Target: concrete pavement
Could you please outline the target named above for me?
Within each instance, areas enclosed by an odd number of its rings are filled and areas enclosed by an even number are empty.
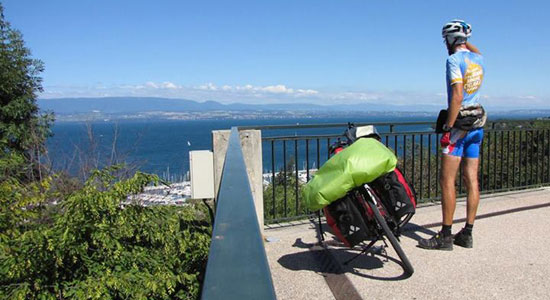
[[[328,251],[313,246],[317,241],[315,225],[306,220],[297,225],[264,229],[268,241],[265,246],[278,299],[456,299],[550,299],[550,257],[548,233],[550,222],[550,188],[542,188],[524,191],[482,196],[474,231],[474,249],[466,249],[456,246],[453,251],[424,250],[416,247],[418,238],[428,237],[439,230],[441,215],[439,204],[419,207],[400,243],[416,271],[411,277],[405,276],[397,255],[391,246],[387,248],[387,256],[364,254],[346,266],[342,263],[360,251],[340,247],[330,234],[325,238],[329,241]],[[458,201],[454,219],[465,218],[466,203]],[[463,222],[453,225],[453,234],[463,227]]]

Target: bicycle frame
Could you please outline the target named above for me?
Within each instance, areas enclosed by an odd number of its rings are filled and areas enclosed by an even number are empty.
[[[401,226],[407,223],[412,215],[408,216],[403,220],[396,220],[388,213],[388,209],[379,198],[375,191],[366,183],[361,186],[351,191],[346,197],[350,196],[355,197],[361,197],[363,201],[355,200],[364,208],[363,220],[365,227],[365,235],[371,242],[358,254],[344,263],[347,264],[372,248],[377,241],[381,240],[386,244],[384,236],[386,236],[400,258],[406,274],[412,275],[414,270],[410,262],[402,249],[396,236],[399,236],[399,230]],[[330,153],[332,155],[336,154],[344,149],[347,145],[351,144],[351,139],[346,143],[339,140],[331,146]],[[322,230],[320,230],[321,244],[324,240]],[[320,223],[320,213],[319,215],[319,225]],[[392,225],[391,229],[388,223]]]

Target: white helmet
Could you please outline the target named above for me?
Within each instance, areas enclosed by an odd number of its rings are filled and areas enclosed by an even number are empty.
[[[444,25],[442,31],[442,36],[446,41],[449,45],[453,46],[461,44],[466,43],[467,38],[471,36],[472,27],[468,24],[462,20],[458,20],[456,19]]]

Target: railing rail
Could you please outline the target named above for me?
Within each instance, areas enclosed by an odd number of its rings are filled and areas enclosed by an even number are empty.
[[[301,206],[301,187],[329,157],[328,147],[340,137],[348,124],[338,124],[314,124],[263,126],[250,126],[250,128],[262,130],[264,177],[264,216],[266,223],[285,221],[304,217],[312,213]],[[480,155],[479,178],[481,193],[489,193],[527,188],[550,184],[550,128],[500,128],[499,122],[491,122],[485,126],[485,136]],[[441,199],[438,181],[441,157],[439,149],[440,135],[425,129],[433,126],[433,122],[409,122],[397,123],[380,122],[376,123],[354,123],[357,125],[374,124],[382,135],[382,143],[392,149],[399,159],[399,166],[416,189],[420,201],[432,201]],[[465,187],[462,182],[461,170],[457,182],[457,190],[461,196],[465,194]],[[326,135],[318,131],[314,134],[302,129],[323,129],[328,129]],[[295,130],[294,135],[287,134],[290,129]],[[272,134],[280,129],[283,134]],[[336,128],[341,128],[340,133],[335,133]]]
[[[216,214],[205,278],[202,291],[202,299],[208,300],[215,299],[276,299],[270,271],[257,218],[251,189],[249,183],[237,128],[233,126],[230,136],[216,206]]]
[[[242,126],[238,128],[241,130],[253,129],[262,130],[270,130],[293,129],[300,129],[323,128],[339,128],[344,127],[348,125],[348,123],[327,123],[323,124],[298,124],[294,125],[290,124],[286,125],[273,125],[251,126]],[[388,131],[393,132],[393,127],[403,125],[407,126],[416,125],[429,125],[434,122],[416,121],[411,122],[382,122],[358,123],[354,122],[354,125],[358,126],[369,125],[373,125],[378,127],[382,127],[387,126],[390,130]]]

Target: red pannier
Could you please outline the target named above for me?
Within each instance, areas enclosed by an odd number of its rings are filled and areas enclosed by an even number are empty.
[[[378,178],[369,184],[376,192],[383,203],[388,213],[393,216],[399,228],[406,224],[415,213],[416,205],[416,194],[413,187],[406,180],[401,171],[397,167],[395,170],[384,175]]]
[[[353,190],[344,197],[323,208],[327,223],[336,237],[348,247],[352,247],[366,240],[370,240],[378,238],[372,234],[377,230],[368,227],[376,223],[368,222],[374,218],[372,211],[365,201],[362,194],[355,190]],[[408,183],[405,179],[400,170],[396,168],[395,170],[380,177],[368,184],[375,192],[380,199],[378,207],[382,215],[386,217],[386,220],[393,220],[388,222],[388,226],[391,228],[395,235],[399,235],[401,228],[407,223],[415,213],[416,201],[414,189]]]

